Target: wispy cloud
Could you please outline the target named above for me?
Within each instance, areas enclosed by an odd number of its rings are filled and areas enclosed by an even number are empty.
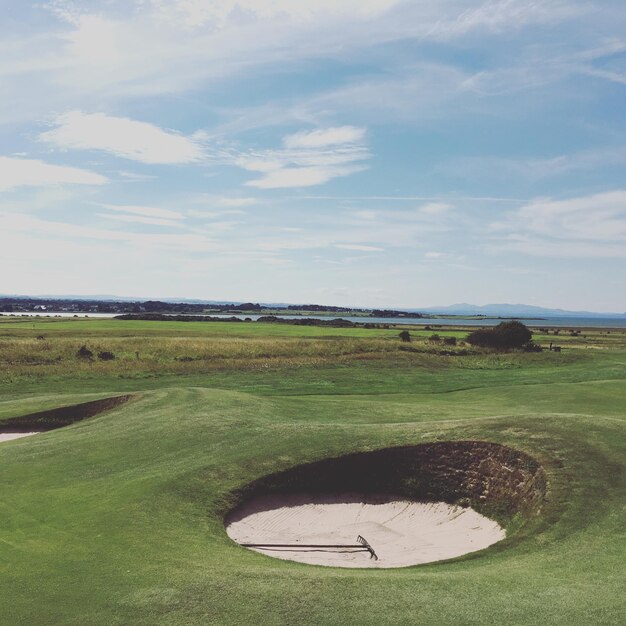
[[[119,157],[150,164],[175,164],[196,162],[203,158],[204,152],[200,144],[192,138],[160,128],[151,124],[126,118],[109,116],[102,113],[85,113],[81,111],[71,111],[56,117],[55,128],[40,135],[40,139],[63,149],[72,149],[104,151]]]
[[[491,230],[495,235],[504,239],[505,244],[496,244],[500,249],[515,250],[537,256],[583,257],[626,257],[626,190],[617,190],[609,192],[563,200],[537,199],[510,213],[505,221],[491,223]]]
[[[244,215],[247,213],[245,211],[236,209],[228,210],[217,210],[219,211],[203,210],[191,209],[186,212],[187,216],[200,219],[214,219],[220,217],[231,215]]]
[[[98,216],[104,218],[122,222],[135,223],[172,228],[177,228],[182,227],[181,223],[171,220],[153,217],[147,217],[139,215],[125,214],[99,213]]]
[[[341,127],[334,127],[309,131],[301,131],[285,137],[283,141],[286,148],[291,149],[316,149],[340,145],[361,143],[364,139],[366,133],[366,129],[352,126],[343,126]]]
[[[110,210],[125,213],[141,216],[157,218],[169,220],[180,220],[184,217],[181,213],[167,209],[156,207],[129,205],[119,205],[105,204],[103,206]]]
[[[234,208],[240,208],[254,205],[258,203],[258,201],[256,198],[248,197],[223,197],[216,199],[216,204],[223,207]]]
[[[130,0],[124,3],[96,2],[89,0],[52,0],[46,5],[59,20],[48,32],[8,40],[2,47],[18,60],[17,64],[0,64],[0,76],[10,79],[9,92],[22,93],[28,109],[41,111],[42,95],[49,94],[58,110],[66,103],[94,95],[105,98],[176,93],[197,85],[201,81],[240,74],[246,70],[273,62],[290,63],[299,59],[326,55],[325,48],[340,32],[347,47],[369,43],[372,26],[379,31],[376,20],[395,6],[401,4],[401,0],[345,0],[340,3],[329,1],[246,0],[211,2],[200,0]],[[40,79],[25,92],[18,90],[26,76]]]
[[[568,258],[573,259],[614,259],[618,258],[626,259],[626,246],[622,243],[603,243],[584,241],[570,241],[538,239],[532,236],[524,235],[509,235],[503,243],[490,246],[491,249],[500,253],[505,252],[509,253],[513,251],[531,256],[558,259]]]
[[[563,21],[586,13],[589,9],[566,0],[488,0],[481,3],[476,3],[460,13],[455,19],[443,21],[433,27],[429,33],[432,38],[447,38],[461,35],[475,31],[484,31],[494,33],[499,33],[519,30],[531,24],[536,25],[546,24]]]
[[[208,24],[215,29],[224,28],[236,21],[280,19],[286,19],[300,22],[318,19],[336,19],[345,16],[360,18],[376,17],[400,2],[400,0],[344,0],[340,3],[330,0],[301,0],[297,3],[290,0],[220,0],[220,2],[207,2],[203,0],[151,0],[150,3],[161,17],[169,23],[174,22],[192,28],[196,28]]]
[[[0,157],[0,192],[20,187],[38,187],[69,184],[78,185],[102,185],[107,182],[107,178],[98,173],[80,168],[56,165],[35,159],[29,159],[5,157]]]
[[[355,244],[334,244],[336,248],[348,250],[368,252],[383,252],[385,248],[374,246],[363,245]]]
[[[140,248],[149,248],[158,250],[179,251],[188,253],[221,251],[224,247],[219,243],[204,234],[194,233],[161,233],[131,232],[125,229],[107,229],[64,222],[41,219],[33,216],[10,213],[0,214],[0,233],[5,237],[10,237],[16,233],[23,233],[51,238],[64,241],[97,241],[123,244]]]
[[[352,211],[352,215],[358,222],[365,223],[381,223],[381,225],[387,222],[414,223],[419,224],[421,228],[431,230],[447,229],[449,226],[451,215],[454,211],[454,205],[442,202],[428,202],[414,207],[408,207],[404,209],[394,209],[376,210],[368,209]]]
[[[297,168],[289,167],[278,167],[274,170],[267,173],[262,178],[249,181],[246,185],[262,189],[274,189],[287,188],[306,187],[318,185],[325,183],[334,178],[344,176],[355,173],[364,169],[363,167],[352,166],[350,167],[319,167],[301,167]]]
[[[577,172],[592,172],[596,170],[626,165],[626,148],[621,145],[602,147],[543,157],[472,156],[451,158],[437,164],[432,169],[437,173],[444,173],[455,178],[475,181],[482,180],[510,179],[537,182]]]
[[[449,42],[479,35],[493,39],[540,25],[558,24],[592,14],[593,5],[565,0],[445,0],[412,3],[405,0],[299,0],[212,0],[130,0],[126,2],[95,2],[91,0],[53,0],[45,4],[58,19],[45,32],[9,37],[0,49],[0,57],[10,61],[0,64],[0,77],[6,79],[7,106],[0,112],[17,116],[37,111],[40,116],[49,106],[59,111],[69,106],[85,106],[87,102],[182,92],[206,82],[228,78],[269,66],[292,66],[307,59],[356,56],[377,46],[409,40],[416,42]],[[409,89],[412,99],[434,94],[430,89]],[[378,99],[389,108],[395,103],[394,93]],[[376,98],[369,94],[371,107]],[[596,40],[603,36],[600,28]],[[421,81],[434,86],[437,82]],[[22,106],[14,104],[18,97]]]

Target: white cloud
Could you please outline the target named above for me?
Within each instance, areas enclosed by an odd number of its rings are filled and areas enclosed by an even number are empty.
[[[149,164],[174,164],[195,162],[201,160],[204,156],[203,148],[194,140],[176,133],[164,130],[151,124],[126,118],[109,116],[102,113],[84,113],[80,111],[71,111],[56,117],[56,128],[41,134],[40,139],[65,149],[99,150],[121,157]]]
[[[117,172],[119,176],[128,181],[133,182],[142,182],[152,180],[154,180],[155,176],[146,174],[141,174],[134,172],[120,170]]]
[[[351,174],[365,169],[363,161],[369,158],[370,154],[363,142],[366,133],[365,129],[351,126],[343,126],[303,131],[287,136],[283,139],[284,149],[253,153],[239,157],[236,162],[242,168],[264,174],[262,178],[246,182],[247,186],[266,189],[304,187],[322,184],[334,178]]]
[[[36,187],[67,184],[88,185],[101,185],[107,183],[107,178],[97,173],[88,170],[72,167],[49,164],[40,160],[4,157],[0,157],[0,192],[15,188],[25,186]]]
[[[507,219],[490,224],[492,232],[505,240],[503,245],[497,244],[495,248],[508,250],[512,249],[537,256],[586,257],[626,257],[626,190],[617,190],[608,192],[563,200],[537,199],[509,214]]]

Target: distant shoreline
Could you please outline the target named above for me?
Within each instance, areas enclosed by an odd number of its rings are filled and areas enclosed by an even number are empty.
[[[298,314],[268,316],[246,313],[206,315],[182,314],[164,314],[127,313],[119,315],[115,313],[37,311],[39,312],[0,312],[0,318],[12,319],[16,322],[32,319],[65,320],[69,321],[106,320],[116,318],[141,321],[143,317],[149,315],[164,321],[174,322],[178,319],[184,322],[204,321],[221,322],[236,321],[237,323],[245,321],[254,322],[263,317],[275,317],[277,323],[292,323],[325,326],[336,320],[336,326],[348,327],[353,323],[357,327],[379,328],[384,326],[401,329],[405,328],[441,330],[457,328],[469,328],[494,326],[501,321],[516,319],[534,329],[549,328],[590,329],[626,331],[626,318],[565,317],[543,318],[510,317],[464,316],[448,316],[411,318],[399,317],[374,318],[365,316],[354,316],[338,314],[328,315],[310,314],[306,315]],[[319,324],[305,320],[318,320]],[[343,325],[342,321],[350,322]]]
[[[550,318],[523,316],[467,315],[445,314],[403,314],[379,316],[368,313],[350,311],[343,313],[332,311],[289,311],[273,309],[257,311],[251,310],[247,311],[206,309],[205,314],[199,315],[195,313],[183,313],[175,311],[143,312],[139,313],[127,312],[114,313],[85,310],[76,310],[72,311],[47,309],[42,311],[24,311],[4,312],[0,311],[0,315],[8,316],[49,317],[59,316],[66,317],[78,316],[109,317],[115,317],[123,315],[158,315],[194,317],[217,316],[221,317],[230,316],[273,316],[287,319],[294,318],[315,318],[322,317],[337,318],[356,317],[366,320],[371,318],[395,320],[412,320],[416,319],[431,320],[466,320],[470,321],[479,320],[507,320],[514,319],[522,321],[527,320],[548,320]]]

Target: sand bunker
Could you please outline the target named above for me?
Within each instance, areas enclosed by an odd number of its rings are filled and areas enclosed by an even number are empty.
[[[29,436],[39,434],[39,430],[35,432],[30,432],[8,433],[0,433],[0,443],[2,442]]]
[[[497,523],[479,514],[472,509],[454,506],[441,502],[422,503],[383,495],[362,495],[349,493],[332,495],[280,494],[258,496],[246,502],[228,517],[226,529],[230,538],[241,544],[255,544],[249,548],[273,557],[317,565],[358,568],[383,568],[402,567],[453,558],[485,548],[503,539],[506,533]],[[360,536],[371,546],[376,556],[356,539]]]
[[[132,395],[126,395],[90,401],[74,405],[60,407],[7,419],[0,420],[0,442],[11,440],[53,430],[64,427],[79,421],[93,417],[127,402],[131,399]]]
[[[345,567],[402,567],[452,558],[483,549],[503,539],[506,533],[500,525],[476,512],[496,511],[504,526],[515,518],[517,533],[524,523],[541,514],[547,487],[546,474],[539,462],[523,452],[496,443],[463,440],[420,444],[353,453],[302,464],[259,478],[231,493],[232,501],[239,504],[225,518],[227,534],[236,542],[273,557],[314,564]],[[377,561],[368,549],[369,545],[376,554]],[[368,543],[358,542],[359,536]]]

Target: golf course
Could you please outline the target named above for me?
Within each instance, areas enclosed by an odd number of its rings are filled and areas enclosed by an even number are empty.
[[[0,625],[405,624],[621,624],[626,613],[625,575],[626,329],[533,330],[533,341],[545,350],[496,352],[466,344],[467,327],[416,328],[390,324],[374,328],[336,328],[250,322],[182,322],[0,316],[0,433],[39,433],[0,442]],[[251,496],[298,489],[330,491],[336,483],[337,493],[368,491],[474,509],[503,528],[507,536],[487,547],[455,558],[411,566],[376,569],[326,566],[275,558],[235,543],[226,532],[225,519]],[[408,329],[411,340],[401,340],[398,333]]]

